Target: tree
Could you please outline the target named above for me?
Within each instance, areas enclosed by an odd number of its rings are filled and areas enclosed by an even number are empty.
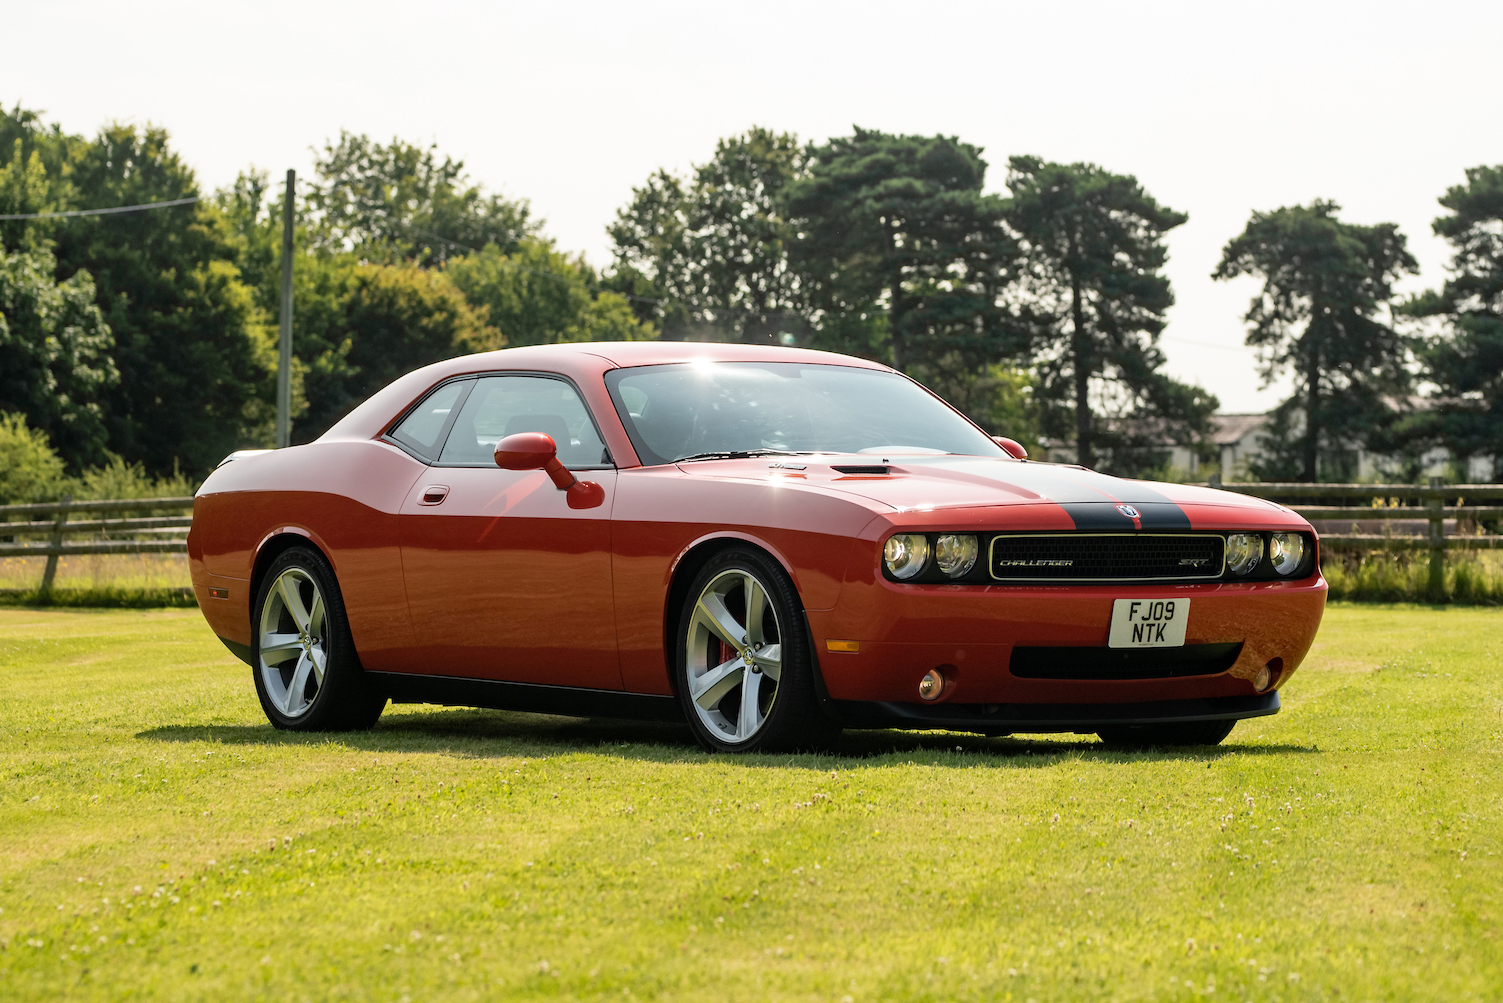
[[[1293,373],[1297,390],[1275,416],[1275,430],[1284,429],[1288,436],[1268,435],[1271,457],[1253,471],[1260,476],[1283,476],[1296,471],[1304,482],[1319,479],[1321,450],[1333,452],[1367,438],[1375,425],[1385,424],[1389,411],[1385,401],[1402,391],[1406,380],[1401,340],[1380,312],[1393,296],[1393,284],[1401,275],[1418,271],[1395,224],[1357,225],[1338,220],[1336,203],[1317,200],[1310,205],[1254,213],[1243,233],[1228,243],[1213,277],[1222,280],[1248,275],[1262,279],[1263,287],[1244,317],[1249,326],[1247,344],[1260,349],[1264,385],[1286,370]]]
[[[104,460],[107,437],[103,397],[119,377],[111,358],[115,339],[95,301],[95,286],[87,271],[79,270],[62,283],[55,280],[56,263],[48,250],[8,253],[0,247],[0,412],[11,411],[23,414],[37,433],[57,444],[63,458],[74,469]]]
[[[958,352],[973,367],[1010,351],[1012,327],[999,299],[1014,275],[1018,249],[1004,222],[1005,201],[982,192],[986,166],[979,149],[952,137],[899,136],[860,128],[811,151],[808,175],[788,183],[781,200],[785,213],[796,221],[797,235],[790,248],[791,263],[814,310],[815,341],[851,349],[867,338],[866,351],[881,350],[873,341],[884,338],[891,363],[900,370]]]
[[[1025,265],[1019,289],[1019,315],[1029,331],[1039,376],[1036,388],[1046,434],[1075,440],[1079,463],[1093,467],[1104,454],[1117,472],[1137,472],[1160,464],[1158,446],[1166,438],[1189,445],[1206,432],[1218,401],[1205,391],[1175,381],[1160,371],[1165,361],[1157,343],[1174,296],[1162,269],[1167,257],[1163,236],[1188,217],[1158,203],[1133,176],[1114,174],[1092,164],[1056,164],[1025,156],[1011,158],[1007,185],[1012,193],[1004,214],[1019,238]]]
[[[316,334],[303,327],[303,358],[309,362],[303,381],[309,407],[296,427],[296,442],[315,439],[364,399],[408,371],[458,355],[503,347],[504,337],[486,323],[484,310],[475,310],[445,273],[411,265],[359,265],[328,269],[325,274],[336,289],[345,282],[346,295],[330,297],[343,302],[342,313],[330,316],[324,329]]]
[[[666,339],[690,337],[750,343],[766,343],[803,339],[807,328],[805,310],[797,279],[788,266],[787,247],[794,233],[778,202],[784,187],[804,174],[806,156],[794,135],[756,127],[739,136],[720,140],[711,160],[695,168],[689,183],[661,170],[651,175],[608,229],[616,245],[618,283],[623,291],[651,293],[635,302],[657,301],[650,315],[661,324]],[[629,278],[623,284],[620,277],[641,277],[640,287]]]
[[[255,441],[270,423],[275,337],[239,275],[235,239],[214,207],[201,204],[114,215],[19,221],[0,231],[8,248],[55,251],[54,277],[61,283],[92,280],[93,296],[113,336],[112,362],[120,377],[105,394],[103,415],[110,449],[158,474],[180,465],[195,472],[210,469],[227,451]],[[90,141],[43,125],[39,115],[19,108],[0,114],[0,146],[7,161],[0,169],[0,200],[16,211],[30,212],[114,207],[195,197],[199,193],[193,173],[170,148],[165,130],[111,124]],[[82,451],[69,432],[47,426],[70,463],[94,454],[92,445]]]
[[[512,255],[503,255],[495,245],[449,262],[445,271],[471,304],[488,309],[489,323],[501,332],[510,346],[586,341],[647,340],[657,336],[651,325],[638,319],[624,294],[601,289],[596,275],[580,256],[572,257],[556,250],[552,241],[537,237],[526,237]]]
[[[19,214],[48,212],[73,207],[73,187],[69,179],[71,163],[78,158],[84,145],[83,138],[66,134],[55,124],[47,127],[36,112],[21,108],[18,103],[9,113],[0,108],[0,214]],[[0,247],[26,250],[51,246],[49,222],[41,220],[0,220]]]
[[[1040,416],[1030,375],[1025,371],[997,361],[974,369],[955,356],[942,357],[931,364],[920,364],[912,367],[909,374],[965,414],[989,433],[1014,438],[1032,452],[1037,449],[1040,437]]]
[[[248,442],[247,430],[264,423],[269,413],[275,352],[274,332],[257,310],[235,264],[235,250],[218,212],[211,205],[197,204],[152,211],[60,220],[54,232],[61,276],[85,267],[95,278],[98,302],[115,334],[119,383],[109,397],[110,448],[154,473],[166,473],[179,464],[195,472],[211,469],[225,454]],[[194,174],[170,148],[165,130],[115,124],[104,129],[73,161],[71,176],[79,205],[89,207],[139,204],[198,196]]]
[[[1466,184],[1450,188],[1439,203],[1451,212],[1434,220],[1434,231],[1452,245],[1451,275],[1440,290],[1426,292],[1403,305],[1402,310],[1412,316],[1437,318],[1445,324],[1445,335],[1425,341],[1420,350],[1425,376],[1436,388],[1434,408],[1419,417],[1417,432],[1422,438],[1445,445],[1459,462],[1481,454],[1493,457],[1493,479],[1503,478],[1503,165],[1467,169]]]
[[[316,180],[309,186],[307,199],[320,225],[312,234],[327,251],[357,250],[370,261],[410,260],[426,266],[493,244],[512,254],[521,239],[537,229],[526,200],[514,201],[486,192],[467,178],[463,163],[446,156],[439,160],[434,146],[424,148],[395,138],[386,146],[363,136],[342,131],[338,141],[327,143],[315,162]]]

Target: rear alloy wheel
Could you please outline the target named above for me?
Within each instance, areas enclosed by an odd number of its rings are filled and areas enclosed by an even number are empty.
[[[1118,748],[1135,749],[1205,745],[1217,745],[1231,733],[1237,722],[1234,719],[1132,726],[1128,725],[1103,728],[1097,734],[1104,743]]]
[[[263,579],[256,602],[254,678],[258,695],[269,721],[277,728],[304,731],[366,729],[373,725],[384,708],[386,698],[371,689],[358,662],[339,590],[331,568],[321,554],[308,548],[293,547],[276,558]]]
[[[839,731],[820,711],[815,693],[812,660],[798,596],[783,570],[758,551],[736,548],[717,555],[695,578],[679,621],[677,680],[680,698],[691,727],[701,744],[714,751],[777,751],[822,747]]]

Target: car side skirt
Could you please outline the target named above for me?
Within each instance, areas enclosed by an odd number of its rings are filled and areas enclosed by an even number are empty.
[[[944,704],[924,705],[904,703],[831,700],[829,708],[847,728],[945,729],[990,734],[1068,732],[1088,733],[1107,726],[1163,724],[1219,720],[1235,720],[1276,714],[1282,706],[1277,691],[1261,695],[1111,704]]]
[[[913,730],[947,730],[988,734],[1066,732],[1091,732],[1106,726],[1244,719],[1278,713],[1281,701],[1276,691],[1263,695],[1113,704],[919,704],[830,700],[826,708],[844,727]],[[657,721],[682,721],[682,711],[677,699],[671,696],[471,678],[367,671],[366,676],[396,703],[426,703],[583,717],[599,717]]]
[[[608,690],[473,678],[367,671],[365,675],[379,690],[384,690],[395,703],[425,703],[584,717],[605,717],[657,721],[680,721],[684,718],[676,696],[632,693]]]

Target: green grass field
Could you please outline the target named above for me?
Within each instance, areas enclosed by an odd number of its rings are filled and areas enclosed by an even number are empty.
[[[1117,755],[1086,737],[988,739],[954,734],[848,733],[840,755],[740,758],[702,754],[678,728],[430,708],[391,709],[371,734],[303,737],[274,732],[260,715],[247,669],[224,652],[195,611],[0,610],[0,998],[30,999],[383,1000],[570,998],[701,1000],[1497,1000],[1503,997],[1503,609],[1334,606],[1309,660],[1285,688],[1283,714],[1242,724],[1220,749]]]

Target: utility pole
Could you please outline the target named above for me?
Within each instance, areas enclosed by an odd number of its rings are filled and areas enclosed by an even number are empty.
[[[289,168],[286,175],[286,189],[284,203],[284,227],[281,264],[280,340],[277,386],[276,448],[284,448],[290,444],[291,370],[292,353],[293,273],[294,212],[293,208],[295,171]]]

